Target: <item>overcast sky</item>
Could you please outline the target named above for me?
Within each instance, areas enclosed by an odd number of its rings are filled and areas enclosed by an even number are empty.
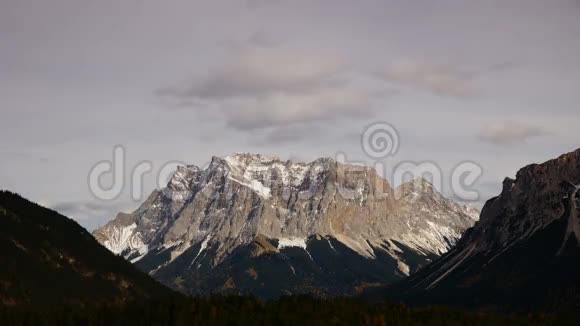
[[[89,229],[102,225],[119,211],[130,211],[140,204],[130,199],[128,187],[117,200],[104,201],[93,198],[87,184],[88,172],[97,162],[111,159],[114,145],[125,146],[129,169],[144,160],[152,162],[157,172],[165,161],[178,161],[204,165],[211,157],[246,151],[277,155],[284,159],[305,160],[345,153],[349,160],[373,161],[362,152],[359,137],[364,127],[376,121],[387,121],[399,130],[400,147],[394,161],[435,162],[446,172],[463,160],[477,162],[485,171],[476,185],[482,196],[475,206],[499,192],[501,181],[525,164],[543,161],[580,147],[580,0],[414,1],[310,1],[258,0],[239,1],[51,0],[0,0],[0,188],[12,190],[68,215]],[[153,175],[145,177],[146,193],[156,187]]]

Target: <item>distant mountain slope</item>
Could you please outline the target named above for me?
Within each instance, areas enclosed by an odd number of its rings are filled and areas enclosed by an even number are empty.
[[[506,178],[500,195],[487,201],[482,211],[480,221],[462,237],[455,248],[421,271],[386,291],[390,294],[400,294],[390,297],[418,303],[458,304],[497,310],[580,310],[580,149],[541,164],[532,164],[521,169],[514,180]]]
[[[75,222],[51,210],[44,208],[10,192],[0,191],[0,305],[41,304],[74,304],[107,303],[113,304],[170,294],[168,290],[145,274],[139,271],[123,259],[116,256],[103,247],[84,229]]]
[[[222,158],[214,157],[206,170],[193,166],[179,167],[166,188],[152,193],[142,206],[131,214],[120,214],[111,222],[94,232],[96,238],[113,252],[121,255],[168,286],[188,294],[227,293],[249,293],[267,297],[299,293],[336,294],[352,294],[365,287],[396,281],[417,270],[448,250],[468,227],[475,222],[475,212],[444,197],[423,179],[416,179],[395,189],[372,168],[347,165],[328,158],[321,158],[309,163],[299,163],[257,154],[242,153]]]

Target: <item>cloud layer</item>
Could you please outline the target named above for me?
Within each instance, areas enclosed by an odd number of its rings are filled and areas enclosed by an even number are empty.
[[[506,121],[501,121],[488,124],[481,129],[477,137],[482,141],[497,145],[503,145],[501,146],[520,144],[525,142],[530,138],[548,135],[551,133],[550,132],[541,127],[529,125],[517,121],[510,120]]]
[[[214,118],[224,122],[226,126],[238,131],[249,132],[261,129],[272,129],[270,140],[286,140],[298,137],[288,137],[287,126],[302,125],[311,125],[326,121],[334,121],[346,118],[364,119],[373,116],[377,109],[376,103],[380,101],[383,110],[385,98],[398,94],[395,89],[405,86],[443,96],[464,97],[473,94],[472,79],[474,75],[451,67],[410,60],[398,60],[380,69],[376,76],[390,84],[379,82],[363,74],[338,56],[322,52],[302,51],[295,48],[277,46],[272,42],[256,42],[256,39],[266,39],[261,33],[254,33],[245,44],[229,48],[232,52],[228,62],[208,71],[204,76],[197,75],[175,86],[158,89],[155,93],[170,107],[187,108],[201,112],[211,112]]]
[[[327,54],[302,52],[291,49],[276,47],[256,47],[250,46],[242,49],[226,64],[209,72],[206,76],[198,76],[183,84],[158,90],[156,94],[165,99],[179,103],[188,103],[190,108],[200,110],[217,110],[227,125],[237,130],[245,131],[338,119],[347,116],[367,116],[369,111],[373,110],[373,93],[355,85],[352,81],[347,66],[337,57]]]
[[[473,74],[458,69],[450,66],[437,65],[411,60],[399,60],[389,65],[377,75],[385,80],[389,82],[406,86],[436,94],[445,96],[462,97],[472,95],[474,91],[472,83]]]

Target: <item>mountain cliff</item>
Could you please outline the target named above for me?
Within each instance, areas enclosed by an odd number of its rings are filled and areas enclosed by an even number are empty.
[[[296,163],[258,154],[241,153],[223,158],[214,157],[206,170],[193,166],[179,167],[165,188],[152,193],[136,211],[130,214],[120,214],[112,221],[94,232],[95,237],[114,253],[121,255],[168,286],[189,294],[226,293],[248,293],[269,297],[292,293],[343,294],[353,293],[369,286],[390,283],[414,272],[451,248],[464,231],[475,222],[476,212],[445,198],[423,179],[415,179],[394,189],[372,168],[342,164],[326,157],[309,163]]]
[[[388,292],[403,300],[420,303],[458,304],[497,310],[580,310],[580,149],[541,164],[533,164],[520,169],[515,179],[505,178],[501,195],[489,200],[482,209],[480,220],[461,238],[456,247],[435,262],[408,279],[390,288]]]

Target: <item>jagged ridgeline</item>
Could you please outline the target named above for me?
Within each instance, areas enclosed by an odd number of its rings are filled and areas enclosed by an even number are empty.
[[[311,293],[322,295],[354,294],[367,287],[387,284],[411,274],[449,250],[461,235],[477,218],[477,212],[445,198],[423,179],[416,179],[395,189],[372,168],[342,164],[326,157],[309,163],[296,163],[262,155],[243,153],[222,158],[214,157],[206,169],[191,166],[179,167],[165,189],[153,192],[137,210],[130,214],[120,213],[115,219],[94,232],[95,237],[114,253],[121,255],[166,285],[188,294],[233,293],[252,294],[264,297],[274,297],[284,294]]]
[[[171,295],[170,291],[119,257],[111,253],[99,244],[92,235],[75,222],[53,211],[37,205],[13,193],[0,190],[0,306],[51,305],[115,304],[164,297]]]
[[[541,311],[546,310],[580,310],[580,149],[541,164],[532,164],[521,169],[514,179],[506,178],[503,183],[503,189],[499,195],[489,200],[482,209],[480,221],[462,237],[455,248],[431,265],[394,287],[385,291],[384,295],[415,303],[456,304],[499,310]]]

